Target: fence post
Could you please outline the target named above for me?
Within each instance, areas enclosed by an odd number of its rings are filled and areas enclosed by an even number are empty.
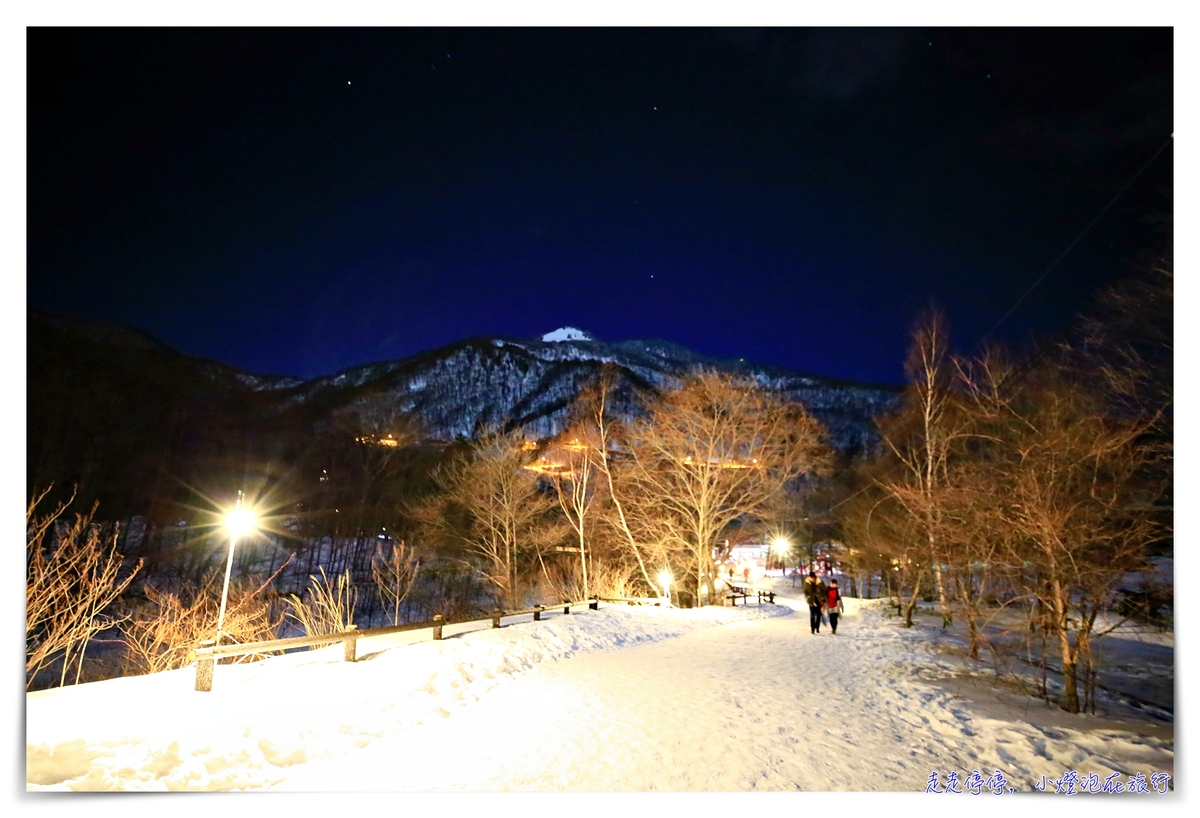
[[[564,615],[566,615],[570,614],[570,607],[569,603],[564,602],[564,607],[563,611]]]
[[[433,618],[434,623],[433,630],[433,640],[443,640],[443,623],[444,617],[440,614],[435,614]]]
[[[589,603],[589,610],[598,610],[599,598],[593,598]]]
[[[207,692],[212,690],[213,669],[215,658],[210,654],[206,656],[197,656],[197,665],[195,685],[195,691]],[[203,640],[198,643],[198,648],[203,648],[215,645],[215,640]]]
[[[356,662],[357,629],[356,625],[352,624],[348,626],[344,636],[344,661],[351,662]]]
[[[535,606],[533,617],[534,621],[540,621],[541,617],[541,613],[543,609],[544,610],[543,606],[537,605],[539,606]]]
[[[500,622],[502,611],[498,609],[493,611],[492,618],[492,628],[500,628]]]

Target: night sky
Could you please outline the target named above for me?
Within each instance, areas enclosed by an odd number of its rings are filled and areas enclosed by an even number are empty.
[[[257,372],[308,377],[375,360],[399,358],[472,336],[526,337],[571,324],[608,341],[657,336],[705,353],[868,382],[900,383],[909,324],[932,298],[947,310],[958,347],[971,349],[1169,138],[1173,127],[1173,32],[1169,29],[501,29],[81,29],[28,31],[28,305],[137,327],[186,352]],[[1158,239],[1152,217],[1172,209],[1173,144],[1166,149],[996,333],[1004,342],[1064,331],[1099,286],[1121,277]]]

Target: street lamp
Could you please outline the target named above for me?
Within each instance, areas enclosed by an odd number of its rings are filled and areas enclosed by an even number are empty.
[[[250,510],[243,507],[244,493],[239,489],[236,508],[225,516],[225,526],[231,536],[217,627],[217,631],[214,644],[218,644],[222,634],[223,620],[225,613],[234,552],[238,537],[243,534],[251,532],[255,529],[257,522],[257,516]]]
[[[672,576],[669,570],[663,570],[658,577],[658,581],[662,588],[664,597],[670,602],[670,584],[672,580]]]
[[[779,564],[786,570],[786,565],[785,558],[790,548],[790,543],[784,536],[778,536],[772,541],[771,549],[774,553]]]

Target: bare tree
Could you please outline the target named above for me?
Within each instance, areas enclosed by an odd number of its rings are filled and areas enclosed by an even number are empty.
[[[1069,352],[1105,392],[1106,399],[1121,413],[1157,417],[1162,435],[1169,442],[1173,436],[1173,393],[1174,353],[1173,247],[1170,238],[1170,218],[1163,225],[1168,237],[1161,249],[1140,266],[1132,276],[1117,282],[1100,292],[1091,310],[1081,319],[1079,337]]]
[[[414,551],[402,541],[398,543],[393,542],[386,549],[383,545],[378,546],[371,564],[371,569],[376,588],[386,613],[390,615],[392,625],[399,625],[401,606],[413,587],[420,569],[420,562]]]
[[[856,544],[850,567],[869,571],[879,570],[888,595],[895,598],[895,605],[905,627],[913,627],[913,614],[929,574],[927,547],[919,521],[914,519],[891,492],[884,492],[878,483],[873,483],[844,506],[840,514],[846,534]]]
[[[972,391],[983,410],[995,419],[989,474],[997,504],[992,525],[1007,535],[1008,563],[1029,567],[1024,576],[1028,591],[1044,610],[1044,624],[1057,641],[1065,686],[1065,710],[1079,712],[1078,678],[1081,665],[1086,679],[1091,673],[1092,644],[1098,615],[1112,605],[1117,585],[1125,573],[1145,569],[1149,545],[1164,534],[1155,517],[1155,505],[1165,486],[1151,466],[1160,453],[1147,435],[1155,419],[1107,415],[1097,393],[1054,361],[1047,361],[1022,378],[1008,378],[994,366],[976,371]]]
[[[26,670],[27,688],[31,687],[40,670],[56,660],[61,662],[59,685],[65,685],[70,666],[75,663],[75,682],[79,683],[88,642],[98,633],[117,624],[118,620],[105,615],[105,611],[121,595],[143,563],[140,559],[129,572],[122,572],[123,556],[115,551],[117,535],[103,536],[99,525],[93,522],[96,505],[86,514],[76,514],[73,522],[63,523],[60,519],[70,502],[66,501],[45,515],[37,516],[37,507],[49,492],[48,488],[30,500],[27,508],[26,589]]]
[[[800,406],[776,399],[750,383],[729,375],[703,372],[688,379],[683,388],[664,395],[651,406],[648,417],[635,419],[622,430],[614,496],[624,502],[626,524],[634,535],[666,558],[680,575],[693,577],[698,601],[703,605],[713,597],[713,549],[739,524],[768,514],[786,484],[801,474],[823,469],[828,454],[820,442],[821,428]]]
[[[600,518],[607,521],[636,562],[647,592],[656,588],[647,568],[645,549],[633,532],[621,498],[615,490],[613,472],[613,458],[620,432],[622,419],[614,415],[610,408],[614,389],[614,376],[611,368],[603,369],[596,384],[581,395],[576,404],[581,408],[581,417],[590,430],[582,439],[589,445],[588,456],[603,478],[607,493],[608,505],[600,507]]]
[[[944,627],[952,620],[942,568],[947,558],[945,543],[938,538],[942,532],[940,492],[946,484],[952,447],[962,436],[961,415],[955,409],[951,391],[948,352],[948,332],[941,312],[930,310],[919,318],[913,331],[913,341],[905,366],[910,383],[902,415],[884,431],[883,442],[903,467],[882,478],[881,484],[920,525]]]
[[[561,539],[561,530],[551,515],[557,504],[550,494],[539,489],[539,473],[530,468],[535,457],[518,432],[488,434],[472,445],[470,451],[439,466],[432,476],[441,492],[414,511],[414,515],[431,532],[461,545],[478,560],[481,572],[494,589],[497,606],[505,607],[519,606],[523,597],[519,584],[522,569],[535,560],[545,570],[542,553],[546,546]]]
[[[186,586],[173,593],[147,584],[143,589],[148,603],[134,608],[122,630],[126,649],[125,658],[128,668],[137,673],[153,673],[185,667],[192,661],[191,651],[201,640],[212,639],[220,601],[220,572],[211,572],[200,586]],[[234,581],[229,588],[229,600],[222,626],[222,634],[232,638],[235,643],[248,643],[274,639],[281,620],[277,614],[269,588],[291,559],[260,583],[246,577]]]
[[[541,462],[551,465],[542,469],[552,484],[559,506],[577,541],[583,597],[590,598],[589,565],[586,537],[594,497],[596,492],[597,462],[595,455],[600,446],[595,430],[590,424],[577,424],[570,427],[551,444]]]

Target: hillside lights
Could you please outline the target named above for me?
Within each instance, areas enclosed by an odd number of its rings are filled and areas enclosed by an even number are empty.
[[[222,632],[224,614],[226,610],[228,591],[234,553],[238,537],[254,531],[257,525],[257,516],[249,509],[243,507],[244,497],[243,491],[239,490],[235,509],[225,516],[225,528],[230,532],[230,542],[215,640],[214,645],[219,644]]]

